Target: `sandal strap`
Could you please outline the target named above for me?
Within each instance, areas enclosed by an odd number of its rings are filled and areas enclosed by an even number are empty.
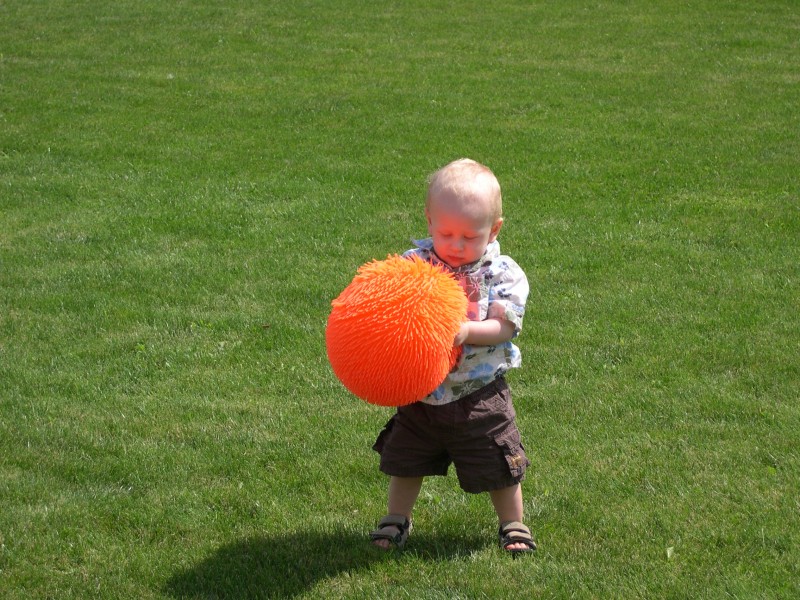
[[[499,530],[500,534],[506,535],[512,533],[520,533],[524,536],[531,537],[531,531],[527,526],[520,522],[513,521],[511,522],[506,522],[501,525]]]
[[[410,523],[406,517],[402,515],[397,515],[392,514],[384,516],[378,523],[378,528],[383,528],[389,526],[393,526],[397,527],[402,530],[407,529]]]
[[[514,543],[526,544],[531,550],[535,550],[537,546],[533,539],[530,529],[521,522],[514,521],[501,524],[499,531],[499,535],[502,548]],[[514,552],[520,552],[518,550]]]
[[[399,548],[403,547],[408,537],[411,527],[411,521],[404,516],[400,515],[387,515],[379,521],[377,530],[370,532],[370,537],[373,541],[383,539],[387,540]]]

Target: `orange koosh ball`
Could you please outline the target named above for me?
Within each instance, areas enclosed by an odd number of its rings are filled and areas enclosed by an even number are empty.
[[[369,403],[385,406],[401,406],[423,399],[440,385],[459,358],[460,348],[453,348],[453,341],[466,317],[467,301],[464,291],[452,275],[439,266],[435,266],[416,256],[405,258],[395,255],[383,261],[373,261],[361,266],[353,280],[333,302],[326,330],[326,342],[328,357],[334,372],[348,390]]]

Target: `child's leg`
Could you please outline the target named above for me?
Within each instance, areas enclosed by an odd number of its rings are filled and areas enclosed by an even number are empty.
[[[490,496],[494,507],[500,522],[517,521],[522,522],[523,518],[523,500],[520,484],[509,487],[490,491]]]
[[[516,485],[509,487],[491,491],[489,493],[500,523],[501,524],[513,521],[523,522],[523,500],[520,484]],[[506,546],[506,550],[513,551],[517,550],[523,551],[528,548],[525,544],[519,543],[513,543]]]
[[[391,514],[403,515],[410,519],[412,510],[421,489],[423,477],[413,477],[409,478],[392,476],[390,479],[388,497],[388,513]]]
[[[392,476],[390,479],[388,497],[388,514],[399,515],[404,516],[410,520],[413,507],[420,492],[423,480],[423,477],[413,477],[409,478]],[[390,542],[384,539],[372,542],[377,546],[386,549],[390,548]]]

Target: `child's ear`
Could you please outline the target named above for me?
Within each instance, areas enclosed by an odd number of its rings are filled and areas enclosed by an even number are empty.
[[[503,217],[497,219],[491,229],[489,238],[489,242],[495,241],[503,224]]]

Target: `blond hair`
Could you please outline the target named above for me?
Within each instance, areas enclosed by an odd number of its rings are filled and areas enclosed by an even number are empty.
[[[445,193],[449,193],[466,203],[473,203],[480,202],[488,205],[493,222],[502,217],[502,199],[500,185],[494,174],[488,167],[468,158],[463,158],[451,162],[432,174],[428,181],[428,189],[426,199],[426,209],[430,208],[431,199]]]

